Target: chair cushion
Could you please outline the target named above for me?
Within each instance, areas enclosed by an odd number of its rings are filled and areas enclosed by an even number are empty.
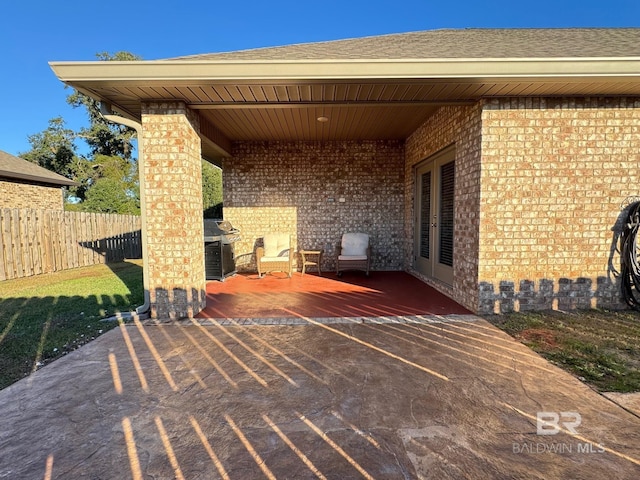
[[[263,256],[265,257],[261,257],[260,262],[264,263],[269,262],[278,262],[282,263],[283,262],[287,262],[288,258],[287,256],[281,256],[271,257]]]
[[[281,257],[280,260],[289,256],[290,243],[290,235],[283,233],[275,233],[273,234],[268,234],[263,236],[264,250],[265,257]]]
[[[345,233],[342,237],[341,245],[342,249],[341,254],[347,256],[363,256],[366,260],[367,248],[369,244],[369,235],[364,233]]]
[[[338,258],[341,261],[360,261],[367,260],[367,256],[365,255],[339,255]]]

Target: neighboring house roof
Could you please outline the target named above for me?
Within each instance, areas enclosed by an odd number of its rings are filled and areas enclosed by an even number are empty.
[[[640,96],[640,28],[571,28],[567,29],[484,29],[438,30],[198,55],[161,60],[120,62],[50,62],[51,67],[60,80],[94,98],[111,105],[125,117],[140,121],[144,101],[181,101],[199,113],[203,155],[211,160],[230,155],[233,141],[307,141],[404,139],[441,106],[467,104],[494,97]],[[315,120],[324,116],[330,120],[321,124]]]
[[[21,158],[11,155],[4,151],[0,151],[0,177],[23,180],[53,185],[66,186],[78,185],[77,183],[69,179]]]
[[[449,29],[414,32],[323,42],[254,49],[233,52],[205,54],[173,58],[167,60],[284,60],[333,59],[399,59],[470,58],[545,58],[572,57],[576,58],[593,57],[640,57],[640,28],[578,28],[556,29]]]

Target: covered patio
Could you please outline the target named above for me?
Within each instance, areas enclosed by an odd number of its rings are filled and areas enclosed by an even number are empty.
[[[293,249],[323,250],[332,259],[337,239],[346,232],[367,232],[376,251],[371,260],[372,271],[403,271],[413,274],[476,314],[519,309],[621,307],[615,269],[615,224],[626,198],[639,194],[637,115],[640,107],[640,29],[484,29],[438,30],[145,61],[51,62],[52,69],[63,82],[100,102],[106,119],[135,128],[138,134],[143,251],[147,297],[143,310],[161,322],[194,316],[207,306],[202,216],[202,158],[223,168],[223,216],[243,233],[236,252],[250,257],[259,238],[278,231],[291,235]]]
[[[269,274],[260,279],[257,274],[240,274],[227,278],[224,282],[212,281],[207,283],[207,307],[196,316],[200,318],[247,320],[251,322],[292,324],[306,322],[305,318],[322,319],[329,321],[338,321],[343,318],[363,320],[370,317],[375,318],[377,322],[417,317],[462,316],[472,314],[468,310],[413,276],[404,272],[374,272],[368,276],[358,273],[346,273],[339,278],[332,272],[321,275],[295,272],[291,278],[281,273]]]

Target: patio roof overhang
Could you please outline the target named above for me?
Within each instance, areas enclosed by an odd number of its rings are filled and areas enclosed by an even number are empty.
[[[232,141],[308,141],[405,139],[440,106],[473,103],[483,98],[501,97],[640,96],[640,57],[554,58],[473,58],[357,60],[202,60],[185,59],[123,62],[51,62],[50,66],[61,81],[98,100],[110,103],[122,115],[140,121],[141,103],[147,101],[181,101],[201,112],[201,133],[204,157],[216,163],[223,157],[230,156]],[[319,122],[318,117],[326,117],[329,121]]]

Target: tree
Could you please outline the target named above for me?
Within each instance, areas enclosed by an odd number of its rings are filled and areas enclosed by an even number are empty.
[[[99,102],[92,98],[74,89],[75,91],[67,97],[67,103],[75,108],[85,108],[89,122],[89,127],[80,129],[77,136],[84,139],[89,146],[93,155],[119,156],[131,161],[134,149],[132,142],[136,134],[135,130],[125,126],[106,121],[101,115]],[[121,51],[111,55],[106,52],[99,53],[95,56],[102,61],[129,61],[140,60],[141,58],[128,52]]]
[[[85,109],[89,125],[76,132],[66,128],[64,120],[60,117],[50,120],[48,128],[42,132],[28,137],[33,150],[20,155],[24,158],[75,181],[80,185],[68,188],[66,208],[71,210],[127,214],[140,212],[138,173],[135,151],[136,130],[106,121],[101,115],[99,102],[75,89],[67,98],[67,103],[73,107]],[[202,160],[204,218],[222,218],[222,178],[220,169]],[[101,61],[125,61],[140,60],[141,58],[128,52],[117,52],[113,54],[102,52],[95,56]],[[89,154],[85,157],[77,155],[76,139],[82,139],[89,146]]]
[[[90,126],[82,128],[77,132],[65,128],[64,120],[59,117],[50,121],[49,126],[45,131],[28,137],[32,147],[31,151],[20,156],[76,181],[80,185],[70,188],[67,197],[67,205],[74,205],[73,210],[118,213],[139,213],[139,193],[136,161],[133,155],[135,150],[134,146],[135,130],[106,121],[101,115],[99,102],[75,89],[67,98],[67,102],[74,108],[85,108]],[[104,52],[96,55],[97,59],[105,61],[114,60],[123,61],[140,59],[129,52],[118,52],[112,55]],[[90,152],[86,158],[77,154],[75,139],[85,140]]]
[[[140,207],[138,198],[132,196],[129,191],[124,188],[124,184],[117,179],[104,177],[106,178],[99,178],[88,191],[86,198],[82,205],[82,210],[93,212],[107,213],[128,214],[140,214]]]
[[[222,219],[222,204],[223,200],[222,189],[222,173],[221,169],[202,159],[202,185],[203,207],[203,217],[207,218]]]
[[[70,203],[71,199],[83,199],[87,185],[82,181],[83,177],[81,173],[88,169],[87,160],[77,155],[75,142],[76,134],[73,130],[66,128],[64,121],[60,116],[50,120],[47,129],[39,133],[29,136],[28,140],[32,148],[29,152],[21,153],[19,156],[42,167],[57,173],[65,177],[80,182],[79,186],[64,187],[65,203]]]
[[[93,212],[107,213],[140,214],[139,190],[136,164],[118,156],[110,156],[97,154],[90,163],[90,170],[83,174],[88,186],[81,210]]]
[[[110,122],[104,119],[100,112],[100,105],[98,101],[74,89],[74,92],[67,97],[67,103],[76,108],[85,108],[90,126],[81,129],[76,135],[85,141],[90,148],[91,156],[90,164],[78,164],[77,179],[82,185],[84,195],[80,197],[83,201],[82,210],[103,213],[140,214],[137,163],[133,156],[136,131],[128,127]],[[97,53],[97,59],[103,61],[125,61],[140,60],[140,57],[130,53],[121,51],[112,55],[106,52]]]
[[[75,131],[65,128],[65,122],[60,116],[50,120],[48,128],[42,132],[29,136],[28,140],[32,147],[31,151],[21,154],[21,157],[44,168],[55,172],[68,178],[73,178],[73,165],[76,160],[76,147],[74,141],[76,136]]]

